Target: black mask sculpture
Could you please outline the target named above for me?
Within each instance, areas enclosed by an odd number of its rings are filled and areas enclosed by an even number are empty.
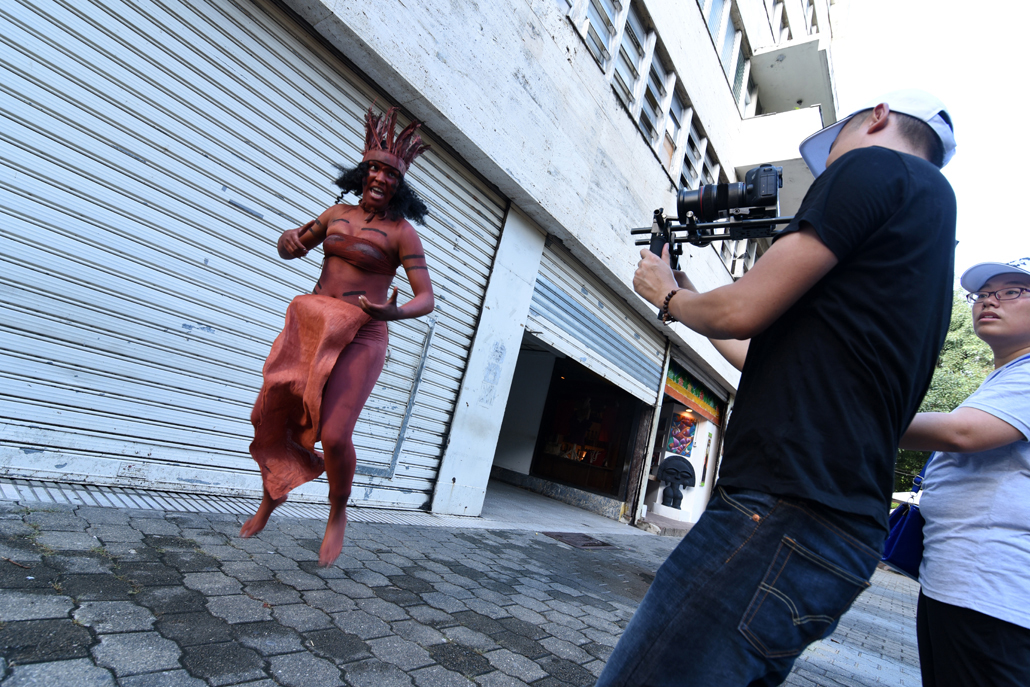
[[[677,509],[681,509],[682,496],[681,487],[694,487],[696,482],[695,470],[689,461],[682,456],[674,455],[663,460],[659,467],[657,478],[661,481],[665,482],[669,485],[663,490],[662,505]]]

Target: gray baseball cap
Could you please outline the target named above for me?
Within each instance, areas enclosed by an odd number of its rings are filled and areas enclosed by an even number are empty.
[[[819,176],[826,168],[826,161],[832,145],[843,126],[859,112],[871,109],[882,103],[886,103],[892,111],[915,117],[928,124],[942,141],[944,149],[944,166],[954,157],[956,146],[951,118],[944,104],[934,96],[924,91],[916,89],[907,89],[889,93],[867,103],[845,118],[811,135],[800,144],[800,153],[815,177]]]
[[[960,283],[963,288],[970,292],[978,291],[993,277],[1003,274],[1021,274],[1030,277],[1030,259],[1024,258],[1007,263],[996,263],[992,262],[980,263],[969,268],[961,276]]]

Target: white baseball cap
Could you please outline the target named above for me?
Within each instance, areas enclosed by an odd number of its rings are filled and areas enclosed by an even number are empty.
[[[916,89],[907,89],[889,93],[866,104],[847,117],[811,135],[800,144],[800,153],[816,178],[826,169],[826,161],[832,145],[843,126],[857,113],[874,108],[881,103],[886,103],[892,112],[902,113],[919,119],[929,125],[941,140],[944,148],[943,164],[946,165],[954,155],[956,146],[951,118],[944,104],[934,96],[924,91]]]
[[[978,264],[966,270],[961,276],[960,283],[963,288],[970,292],[979,291],[989,280],[998,275],[1014,273],[1030,276],[1030,259],[1024,258],[1007,263],[997,263],[991,262]]]

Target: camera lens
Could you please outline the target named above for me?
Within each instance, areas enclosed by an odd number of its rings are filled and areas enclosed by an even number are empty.
[[[743,182],[727,183],[704,185],[695,190],[685,188],[680,190],[677,197],[677,212],[680,223],[687,223],[687,212],[692,212],[698,222],[710,222],[722,217],[731,209],[742,206],[746,200],[746,186]]]

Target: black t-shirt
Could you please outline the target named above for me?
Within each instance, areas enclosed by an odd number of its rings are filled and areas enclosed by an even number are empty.
[[[926,393],[950,322],[953,283],[956,210],[953,190],[937,168],[921,158],[878,147],[848,151],[815,180],[787,231],[797,231],[802,221],[811,224],[824,243],[840,262],[767,329],[751,340],[727,434],[719,484],[812,500],[841,511],[868,516],[886,528],[897,445]]]

